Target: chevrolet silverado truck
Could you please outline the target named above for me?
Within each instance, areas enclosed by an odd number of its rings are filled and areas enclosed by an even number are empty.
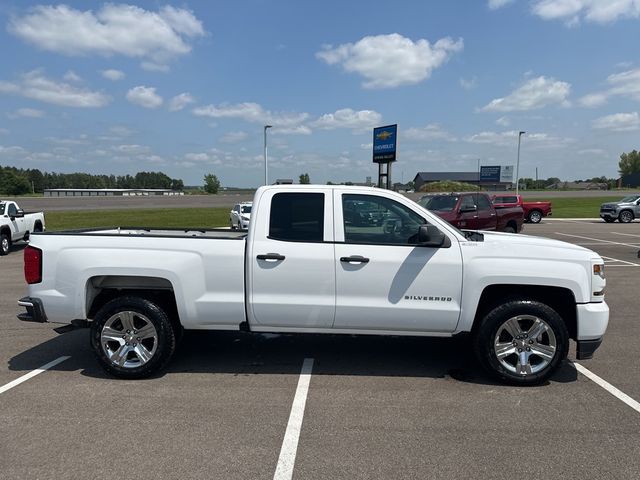
[[[621,223],[629,223],[635,219],[640,217],[640,194],[627,196],[618,202],[610,202],[601,205],[600,212],[600,216],[605,222],[610,223],[614,222],[616,219]]]
[[[462,193],[433,194],[422,197],[418,203],[436,214],[456,227],[462,229],[500,231],[510,233],[517,233],[522,230],[524,215],[522,207],[516,206],[505,208],[495,208],[487,194],[480,192],[466,192]]]
[[[549,377],[566,357],[570,338],[577,342],[577,359],[589,359],[602,341],[610,312],[604,300],[604,262],[597,253],[582,247],[550,239],[494,232],[463,232],[399,193],[358,186],[261,186],[255,194],[248,234],[226,230],[170,230],[135,228],[119,228],[34,234],[23,256],[28,295],[18,301],[27,310],[18,316],[22,321],[62,323],[89,327],[90,344],[101,367],[115,376],[132,379],[149,376],[168,365],[183,329],[260,332],[451,337],[465,332],[471,335],[467,345],[486,369],[504,381],[521,385],[539,384]]]
[[[44,231],[45,226],[44,215],[42,212],[34,213],[26,213],[18,207],[18,203],[11,201],[4,201],[0,200],[0,255],[7,255],[13,243],[21,241],[27,241],[31,233]]]
[[[539,224],[543,217],[552,216],[552,205],[550,201],[524,201],[521,195],[509,194],[501,194],[490,197],[495,208],[500,208],[520,206],[524,212],[524,218],[526,222]]]

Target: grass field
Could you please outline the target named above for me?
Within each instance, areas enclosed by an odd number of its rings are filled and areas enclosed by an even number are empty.
[[[177,209],[138,209],[116,210],[82,211],[52,211],[46,213],[47,230],[53,231],[99,227],[132,226],[184,228],[210,228],[228,226],[229,222],[229,208],[179,208]],[[553,218],[595,218],[599,216],[599,208],[602,203],[609,201],[615,201],[620,200],[619,196],[588,198],[551,198]],[[529,200],[550,200],[542,197]]]
[[[208,228],[229,226],[229,208],[178,208],[176,209],[141,209],[82,211],[52,211],[46,213],[46,230],[53,231],[99,227],[136,226],[153,227],[163,227]]]

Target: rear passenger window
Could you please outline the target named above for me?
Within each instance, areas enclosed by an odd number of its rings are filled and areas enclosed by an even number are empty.
[[[324,193],[277,193],[272,198],[271,205],[269,231],[269,238],[278,240],[308,242],[322,242],[324,237]]]
[[[486,210],[490,209],[491,205],[488,199],[483,195],[480,195],[476,197],[476,198],[478,210]]]

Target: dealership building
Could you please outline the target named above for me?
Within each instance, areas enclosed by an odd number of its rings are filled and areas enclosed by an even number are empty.
[[[414,185],[415,191],[420,191],[420,188],[425,184],[444,181],[450,181],[461,182],[481,186],[488,190],[494,190],[503,191],[513,188],[513,184],[511,172],[507,167],[482,167],[482,173],[477,171],[473,172],[418,172],[414,179]]]
[[[184,195],[184,193],[180,191],[176,191],[169,189],[44,189],[44,197],[82,197],[89,196],[93,197],[98,196],[167,196]]]

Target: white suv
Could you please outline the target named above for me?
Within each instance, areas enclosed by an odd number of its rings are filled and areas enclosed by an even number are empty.
[[[246,230],[248,229],[251,213],[252,206],[252,202],[243,202],[235,205],[230,212],[230,217],[229,217],[231,229],[239,229]]]

